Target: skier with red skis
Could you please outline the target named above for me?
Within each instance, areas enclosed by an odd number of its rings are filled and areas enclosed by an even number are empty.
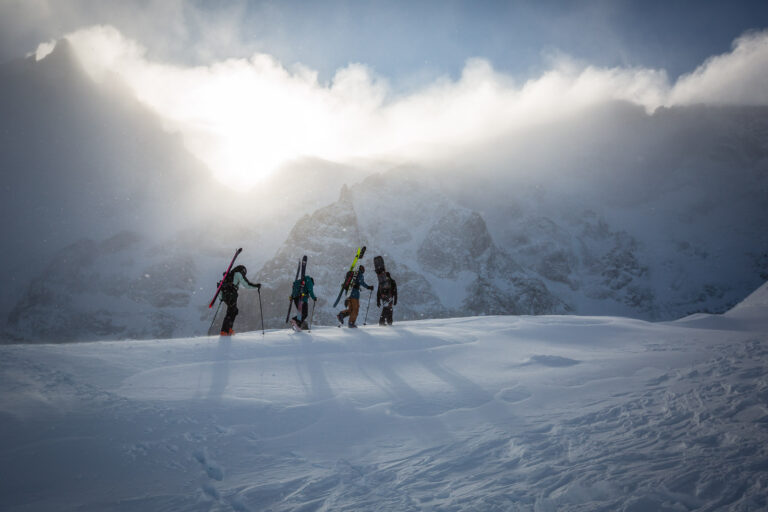
[[[261,283],[252,283],[246,278],[247,268],[243,265],[239,265],[227,273],[221,285],[220,291],[221,295],[221,300],[227,305],[227,309],[220,333],[221,336],[229,336],[234,334],[233,327],[235,319],[239,312],[237,306],[238,290],[241,286],[247,288],[260,289]]]

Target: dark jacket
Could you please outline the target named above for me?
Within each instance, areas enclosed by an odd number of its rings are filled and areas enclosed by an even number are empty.
[[[349,297],[352,299],[359,299],[360,295],[360,287],[363,287],[372,290],[373,286],[367,284],[364,279],[364,272],[358,270],[357,276],[351,284],[351,292]]]
[[[238,294],[238,290],[241,286],[247,288],[260,288],[260,283],[251,283],[238,267],[230,272],[225,279],[221,289],[221,298],[226,305],[233,305],[237,302]]]
[[[387,272],[387,278],[390,283],[390,288],[389,292],[382,292],[382,286],[380,285],[377,290],[377,306],[380,307],[382,300],[386,301],[388,298],[392,298],[393,302],[393,306],[397,304],[397,286],[395,281]]]

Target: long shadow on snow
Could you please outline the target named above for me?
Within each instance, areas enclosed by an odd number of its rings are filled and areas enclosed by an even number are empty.
[[[210,387],[208,392],[207,399],[212,400],[220,400],[229,383],[229,366],[231,346],[231,337],[220,337],[212,366],[211,379]]]

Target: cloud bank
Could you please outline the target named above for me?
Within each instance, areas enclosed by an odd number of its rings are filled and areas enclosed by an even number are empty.
[[[66,35],[87,72],[96,82],[120,81],[162,118],[168,129],[181,134],[187,148],[223,181],[248,186],[298,158],[313,157],[343,162],[361,159],[425,162],[454,154],[518,130],[572,116],[584,108],[611,101],[627,101],[644,107],[649,113],[659,107],[700,103],[723,104],[768,105],[768,31],[746,34],[734,41],[731,52],[712,57],[692,72],[671,83],[665,70],[641,68],[597,68],[561,56],[552,59],[549,71],[519,84],[482,58],[470,59],[457,79],[445,77],[408,94],[396,94],[385,79],[363,64],[354,63],[338,70],[327,84],[319,81],[317,72],[302,65],[287,67],[268,54],[257,53],[248,58],[227,59],[202,66],[185,67],[151,58],[146,48],[110,26],[93,26]],[[38,57],[50,49],[41,45]]]

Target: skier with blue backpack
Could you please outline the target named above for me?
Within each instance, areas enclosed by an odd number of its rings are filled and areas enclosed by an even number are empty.
[[[298,330],[303,330],[308,328],[306,321],[308,310],[308,299],[311,297],[315,302],[317,299],[313,291],[314,282],[312,276],[304,275],[302,288],[302,279],[296,279],[293,283],[291,297],[295,306],[298,314],[291,319],[291,323],[294,328]]]

